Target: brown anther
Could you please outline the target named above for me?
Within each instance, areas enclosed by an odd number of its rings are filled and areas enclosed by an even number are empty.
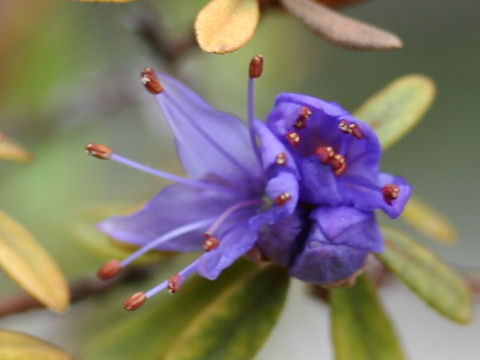
[[[311,117],[312,113],[312,111],[306,106],[302,106],[300,112],[299,116],[298,116],[297,120],[294,125],[296,129],[302,129],[306,127],[307,125],[307,120]]]
[[[96,143],[91,143],[85,146],[85,148],[86,152],[90,155],[98,158],[106,160],[110,158],[113,153],[113,150],[109,147],[105,145]]]
[[[288,132],[286,135],[287,140],[288,140],[292,147],[293,146],[297,146],[300,142],[301,139],[298,133],[291,131],[293,132]]]
[[[217,249],[220,243],[220,240],[216,237],[208,233],[205,234],[205,239],[206,239],[203,245],[204,250],[208,252],[213,250]]]
[[[287,161],[287,157],[286,153],[282,152],[283,153],[279,153],[276,157],[276,163],[281,166],[286,165]]]
[[[363,134],[360,128],[357,124],[353,123],[350,122],[346,120],[342,120],[339,124],[339,126],[340,130],[344,132],[352,135],[356,138],[360,140],[364,138]]]
[[[146,294],[143,292],[137,292],[132,295],[128,298],[126,300],[124,303],[124,309],[130,311],[136,310],[137,309],[143,305],[147,300]]]
[[[400,193],[400,189],[397,185],[391,184],[386,184],[382,189],[382,193],[386,202],[390,205],[392,205],[393,200],[397,199]]]
[[[111,260],[106,263],[98,270],[97,275],[101,280],[107,280],[117,275],[122,269],[122,265],[120,261],[116,260]]]
[[[278,206],[282,206],[287,203],[287,202],[291,200],[291,196],[290,193],[286,192],[283,193],[276,197],[275,201]]]
[[[328,160],[327,163],[332,166],[333,170],[334,170],[334,174],[338,176],[343,174],[345,172],[347,165],[345,159],[342,155],[338,154],[336,154]]]
[[[333,148],[329,146],[325,147],[318,147],[315,151],[316,156],[319,158],[322,163],[327,163],[327,161],[335,155]]]
[[[250,63],[249,70],[249,77],[252,78],[257,78],[261,76],[263,71],[263,56],[261,55],[257,55],[252,58],[252,59]]]
[[[175,274],[170,277],[168,283],[168,289],[171,294],[176,293],[180,288],[182,280],[182,276],[179,274]]]
[[[164,90],[155,72],[152,68],[147,68],[142,69],[141,76],[141,81],[142,83],[149,92],[155,95],[159,94],[160,93]]]

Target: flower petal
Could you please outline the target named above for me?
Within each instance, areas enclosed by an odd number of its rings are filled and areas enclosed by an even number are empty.
[[[159,193],[141,210],[132,215],[126,216],[116,216],[103,221],[98,224],[99,229],[117,240],[141,246],[181,226],[201,220],[218,217],[224,210],[240,199],[231,196],[223,195],[216,192],[198,189],[183,185],[177,184],[166,187]],[[177,237],[158,246],[157,250],[176,251],[193,251],[201,249],[204,241],[203,233],[206,229],[199,230]]]
[[[239,258],[249,251],[256,243],[258,237],[258,233],[251,231],[248,226],[248,222],[246,220],[238,222],[227,234],[221,237],[219,247],[215,250],[204,254],[199,259],[197,271],[201,276],[211,280],[215,280],[225,268],[229,267],[232,264]]]
[[[259,165],[252,146],[247,128],[240,119],[230,114],[218,111],[212,107],[191,90],[177,80],[167,75],[162,74],[161,79],[164,91],[156,96],[157,100],[162,108],[169,124],[175,136],[179,156],[188,174],[193,177],[199,177],[208,173],[213,173],[227,180],[236,179],[240,181],[247,179],[254,180],[261,177]]]

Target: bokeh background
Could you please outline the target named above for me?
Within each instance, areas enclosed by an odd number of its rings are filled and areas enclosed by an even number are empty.
[[[24,144],[37,158],[31,166],[0,162],[0,207],[30,229],[55,258],[69,279],[92,276],[105,259],[89,250],[71,233],[80,212],[108,203],[138,203],[154,195],[165,183],[116,164],[94,160],[83,153],[84,144],[92,141],[109,144],[121,154],[160,168],[180,172],[170,134],[154,101],[144,90],[139,81],[139,72],[145,65],[172,72],[190,84],[218,108],[245,117],[247,66],[253,54],[262,53],[265,58],[265,74],[257,83],[257,115],[264,118],[278,93],[284,91],[303,92],[340,103],[352,111],[369,96],[397,77],[410,73],[423,73],[433,78],[438,88],[438,95],[433,107],[415,129],[384,155],[383,169],[408,177],[418,194],[441,210],[458,227],[460,243],[455,247],[446,247],[418,238],[459,269],[480,275],[479,208],[479,154],[480,24],[478,17],[480,6],[477,1],[418,0],[414,1],[374,0],[346,9],[347,14],[398,33],[406,43],[403,50],[383,53],[351,52],[331,46],[308,31],[296,19],[278,10],[265,14],[255,37],[246,47],[232,54],[220,56],[204,54],[195,46],[188,50],[172,65],[161,58],[138,34],[138,25],[151,21],[164,30],[163,34],[171,39],[183,39],[191,33],[194,16],[207,0],[143,0],[123,5],[101,5],[64,1],[0,0],[0,129]],[[408,354],[413,359],[478,359],[480,320],[463,327],[448,322],[429,309],[398,282],[391,282],[381,292],[386,307],[393,317]],[[118,319],[136,316],[121,309],[121,300],[131,288],[74,306],[66,316],[40,311],[0,319],[0,327],[38,335],[76,353],[102,327]],[[295,282],[279,325],[257,359],[332,359],[327,307],[308,297],[300,283]],[[16,284],[0,273],[1,296],[19,291]],[[160,281],[166,274],[159,273],[154,276]]]

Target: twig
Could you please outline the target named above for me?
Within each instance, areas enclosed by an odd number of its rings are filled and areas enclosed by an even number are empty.
[[[150,272],[148,268],[127,270],[125,273],[109,281],[99,281],[101,280],[91,278],[75,281],[70,285],[71,301],[73,303],[90,297],[102,295],[107,291],[122,283],[126,283],[132,281],[137,281],[146,278]],[[20,293],[0,299],[0,318],[10,315],[23,312],[34,309],[44,308],[45,306],[34,298],[25,293]]]

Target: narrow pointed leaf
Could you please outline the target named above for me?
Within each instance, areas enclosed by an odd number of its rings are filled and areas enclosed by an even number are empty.
[[[407,133],[419,122],[434,100],[436,89],[432,80],[426,76],[413,74],[401,77],[390,84],[385,88],[368,99],[355,113],[358,118],[367,122],[376,132],[384,150],[391,146]]]
[[[401,219],[409,224],[421,233],[438,242],[446,244],[455,244],[458,240],[455,227],[440,213],[422,200],[416,197],[412,197],[409,201],[402,215]]]
[[[173,296],[164,295],[160,300],[154,298],[128,320],[117,324],[93,337],[93,341],[88,345],[84,359],[134,359],[138,360],[176,358],[190,355],[189,359],[213,359],[204,353],[212,346],[228,359],[249,359],[253,356],[268,336],[274,325],[284,302],[289,277],[279,268],[261,268],[246,261],[238,261],[235,265],[224,271],[216,281],[210,281],[197,277],[187,281],[178,293]],[[199,333],[204,335],[205,347],[198,348],[194,340]],[[193,346],[188,349],[179,349],[180,343],[188,342]],[[208,316],[218,320],[218,324],[210,324]],[[176,353],[176,350],[188,350],[193,352],[188,354]]]
[[[0,360],[15,359],[22,360],[20,359],[51,360],[68,360],[73,359],[73,357],[61,349],[54,345],[40,339],[22,333],[4,330],[0,329]]]
[[[402,42],[396,35],[376,27],[348,17],[312,0],[280,0],[284,7],[303,22],[308,27],[315,33],[331,43],[348,49],[359,50],[387,50],[399,48],[403,46]]]
[[[93,209],[80,214],[72,229],[73,234],[75,238],[81,246],[94,255],[102,259],[122,259],[128,256],[139,247],[116,241],[105,234],[96,228],[96,223],[110,216],[122,214],[128,214],[138,207],[127,205],[99,205]],[[171,253],[152,250],[141,257],[134,261],[134,264],[150,264],[174,255]]]
[[[459,323],[469,323],[472,318],[472,297],[468,286],[463,278],[453,269],[435,255],[402,232],[389,228],[382,228],[385,239],[385,250],[378,255],[379,259],[414,292],[423,299],[433,308],[443,315]]]
[[[53,310],[62,312],[67,310],[69,303],[69,291],[68,286],[60,270],[56,264],[46,251],[42,248],[31,234],[19,224],[4,213],[0,211],[0,265],[17,284],[43,304]]]
[[[255,32],[258,22],[260,14],[258,0],[211,0],[198,14],[195,23],[195,30],[197,41],[201,49],[206,52],[222,54],[235,51],[243,46],[251,39]]]
[[[33,156],[24,148],[16,142],[0,133],[0,160],[5,160],[21,162],[29,162],[33,160]]]
[[[332,336],[337,360],[400,360],[405,359],[401,346],[398,340],[393,327],[378,298],[374,288],[369,282],[366,276],[362,275],[357,280],[353,288],[332,290],[330,296]]]

